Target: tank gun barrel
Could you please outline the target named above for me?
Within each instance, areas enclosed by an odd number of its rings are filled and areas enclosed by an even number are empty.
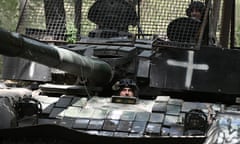
[[[25,37],[17,33],[11,32],[5,31],[7,30],[0,29],[0,54],[12,57],[18,57],[34,61],[39,63],[50,67],[59,69],[78,76],[87,78],[93,82],[97,85],[101,85],[106,84],[112,79],[113,75],[112,70],[109,64],[103,61],[80,55],[72,51],[66,49],[60,48],[54,45],[51,45],[28,38]]]

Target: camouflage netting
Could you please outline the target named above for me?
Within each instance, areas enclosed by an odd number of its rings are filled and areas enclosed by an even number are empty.
[[[164,40],[169,40],[184,42],[187,36],[187,42],[191,42],[193,34],[187,35],[178,35],[184,31],[192,33],[197,31],[201,24],[200,22],[193,20],[187,20],[186,10],[188,7],[191,0],[143,0],[69,0],[27,0],[17,28],[17,31],[28,36],[42,40],[49,40],[79,41],[84,38],[89,37],[111,38],[114,37],[124,37],[131,38],[136,35],[139,38],[151,39],[155,36],[157,36]],[[183,18],[175,22],[172,21],[177,18]],[[186,30],[184,29],[190,26],[190,29]],[[179,31],[175,31],[175,29],[180,29]],[[175,23],[179,25],[177,28]],[[171,24],[170,28],[167,27]],[[205,4],[205,1],[201,1]]]

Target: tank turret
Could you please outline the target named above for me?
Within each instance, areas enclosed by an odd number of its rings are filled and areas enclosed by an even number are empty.
[[[15,57],[19,57],[37,62],[44,65],[62,70],[78,76],[87,78],[93,83],[98,85],[102,85],[108,83],[112,79],[113,73],[111,67],[106,62],[99,60],[83,56],[74,52],[55,46],[46,44],[42,42],[35,40],[27,38],[17,33],[13,33],[0,29],[0,42],[1,44],[0,49],[0,53],[7,56]]]

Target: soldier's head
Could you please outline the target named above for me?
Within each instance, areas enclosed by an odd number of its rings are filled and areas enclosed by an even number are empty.
[[[138,95],[138,88],[135,82],[136,81],[134,81],[131,79],[121,79],[121,80],[116,82],[113,87],[113,91],[114,90],[118,92],[118,95],[123,96],[133,96],[137,97]]]
[[[204,14],[205,10],[205,6],[203,2],[198,1],[194,1],[190,3],[188,8],[186,10],[186,15],[189,17],[197,19],[202,21]]]

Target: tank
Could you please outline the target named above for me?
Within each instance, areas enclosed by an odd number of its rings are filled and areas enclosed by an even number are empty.
[[[201,144],[224,143],[240,143],[239,134],[240,115],[239,111],[240,95],[240,68],[238,67],[240,59],[240,50],[235,41],[234,20],[234,12],[225,9],[235,9],[235,1],[220,0],[216,1],[174,1],[170,0],[154,1],[128,0],[71,0],[65,1],[40,0],[36,1],[21,1],[19,21],[15,33],[0,28],[0,53],[4,58],[2,77],[0,88],[0,143],[66,143],[73,144],[82,142],[94,144],[99,143],[179,143],[197,143]],[[120,96],[119,87],[122,83],[121,79],[128,79],[132,81],[124,83],[135,87],[135,97]],[[195,8],[202,16],[198,18],[191,13]]]

